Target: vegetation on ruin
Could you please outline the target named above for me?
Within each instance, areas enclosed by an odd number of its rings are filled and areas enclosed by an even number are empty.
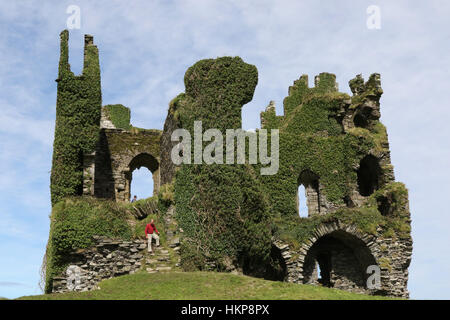
[[[107,105],[103,107],[103,110],[108,119],[112,122],[115,127],[119,129],[130,130],[131,128],[130,120],[131,114],[130,109],[120,104],[117,104],[113,105]]]
[[[158,196],[140,200],[135,203],[120,203],[110,200],[105,200],[88,197],[68,197],[54,205],[52,210],[50,232],[46,255],[46,292],[50,292],[53,277],[59,275],[67,265],[67,259],[70,255],[78,250],[90,247],[93,243],[93,236],[103,236],[114,239],[129,240],[139,238],[144,238],[145,225],[153,218],[161,235],[161,243],[165,244],[165,226],[157,208],[158,202]],[[137,220],[132,212],[139,207],[152,208],[145,219]],[[154,206],[147,206],[150,202]]]
[[[241,271],[246,274],[269,278],[281,265],[271,254],[273,236],[297,248],[310,239],[321,224],[337,221],[343,224],[355,226],[360,232],[384,238],[410,238],[410,221],[407,190],[403,184],[394,182],[387,173],[393,172],[390,164],[381,164],[381,180],[362,206],[356,207],[349,201],[358,184],[357,169],[365,156],[372,155],[378,160],[389,153],[386,129],[374,115],[366,127],[355,127],[344,131],[343,120],[348,110],[361,108],[367,101],[382,94],[376,74],[366,82],[359,76],[349,82],[353,96],[338,92],[335,75],[322,72],[315,80],[315,87],[309,88],[307,75],[295,81],[284,101],[284,116],[277,116],[273,107],[261,113],[263,129],[280,129],[280,157],[278,173],[272,176],[260,176],[261,165],[239,164],[183,164],[176,169],[176,179],[160,187],[158,196],[129,203],[81,197],[83,188],[83,157],[94,151],[99,139],[101,108],[100,74],[97,48],[91,45],[86,46],[83,74],[75,77],[68,63],[68,30],[61,32],[61,58],[59,67],[57,109],[51,184],[52,205],[51,224],[46,256],[46,292],[52,291],[52,279],[64,272],[71,254],[94,245],[93,237],[99,235],[115,239],[129,240],[143,237],[146,224],[154,218],[161,233],[161,244],[166,242],[163,217],[171,206],[176,205],[176,221],[182,230],[181,267],[189,273],[165,273],[154,275],[140,273],[102,282],[100,291],[39,296],[33,298],[114,299],[191,299],[341,299],[369,298],[330,289],[266,281],[249,277],[189,271]],[[227,129],[241,129],[243,105],[251,101],[258,79],[257,67],[243,62],[238,56],[201,60],[189,68],[184,76],[185,92],[178,95],[169,103],[169,116],[173,116],[174,128],[186,128],[194,137],[194,121],[202,121],[202,131],[213,128],[225,133]],[[155,158],[160,155],[161,131],[133,127],[130,123],[130,109],[120,104],[103,106],[104,113],[122,133],[107,135],[110,154],[130,154],[130,144],[137,146],[132,152],[151,153]],[[324,203],[338,209],[330,213],[303,218],[298,217],[296,201],[301,173],[309,171],[320,180],[320,196]],[[390,268],[390,260],[386,258],[377,262],[384,268]],[[151,285],[151,296],[144,288]],[[101,137],[109,134],[106,129]],[[203,141],[203,147],[211,143]]]
[[[237,165],[215,164],[209,165],[183,164],[177,172],[175,186],[176,217],[180,227],[184,230],[181,253],[183,270],[231,270],[236,266],[251,274],[264,274],[270,267],[270,237],[267,236],[269,224],[268,204],[261,185],[252,166],[246,165]],[[201,60],[188,69],[185,76],[186,94],[177,96],[169,106],[176,114],[181,127],[189,130],[192,136],[194,121],[202,121],[203,130],[214,127],[224,133],[226,129],[241,128],[241,107],[251,100],[257,81],[257,71],[255,66],[244,63],[239,57],[224,57],[216,59]]]
[[[403,183],[397,182],[393,182],[378,190],[371,195],[364,206],[357,208],[341,208],[331,213],[304,218],[298,216],[282,217],[275,217],[272,227],[273,234],[278,238],[290,244],[293,249],[299,249],[301,245],[314,236],[315,230],[322,224],[335,222],[339,221],[342,225],[355,226],[360,233],[387,238],[410,238],[410,217],[408,207],[408,193]],[[394,204],[387,213],[380,211],[380,197],[389,197]]]
[[[369,97],[379,97],[383,91],[376,85],[376,75],[372,75],[366,84],[360,76],[350,81],[350,86],[357,94],[350,99],[348,95],[337,92],[334,75],[321,73],[315,87],[309,89],[307,76],[303,76],[289,88],[289,96],[284,99],[284,116],[276,116],[274,108],[269,108],[261,114],[263,128],[269,129],[280,128],[280,169],[277,175],[262,177],[263,185],[268,195],[273,215],[272,230],[275,236],[297,247],[309,239],[320,224],[338,220],[343,224],[356,226],[362,233],[388,238],[410,238],[410,221],[407,190],[402,183],[382,181],[379,187],[360,208],[349,208],[343,205],[357,183],[357,175],[356,171],[362,158],[370,153],[380,157],[389,150],[386,129],[380,121],[374,121],[367,128],[355,127],[350,129],[345,133],[341,124],[346,108],[357,108]],[[318,176],[323,187],[320,191],[322,197],[341,208],[332,213],[304,218],[299,217],[296,205],[297,190],[300,183],[299,173],[307,169]],[[392,171],[392,165],[380,166],[383,173]]]
[[[71,72],[68,60],[68,40],[69,34],[67,30],[61,32],[61,52],[59,66],[56,120],[51,178],[51,197],[53,205],[67,196],[82,195],[83,155],[93,153],[98,139],[99,125],[101,114],[101,98],[100,71],[97,48],[91,45],[86,46],[83,72],[81,76],[76,76]]]
[[[149,153],[155,156],[159,155],[160,146],[161,130],[145,130],[134,127],[131,127],[129,131],[123,132],[120,134],[112,134],[108,135],[108,145],[112,154],[118,154],[127,153],[131,145],[137,144],[138,148],[142,148],[144,153]]]
[[[357,128],[353,134],[345,134],[340,121],[350,98],[348,95],[336,91],[335,79],[333,75],[321,73],[317,87],[309,88],[306,76],[302,76],[289,90],[289,96],[285,98],[284,103],[285,116],[274,118],[274,112],[263,112],[264,128],[280,128],[280,169],[277,175],[263,177],[264,186],[270,195],[272,207],[276,214],[284,216],[293,216],[297,214],[295,200],[299,183],[298,178],[300,173],[305,170],[310,170],[320,177],[320,182],[323,187],[323,195],[328,201],[338,204],[344,204],[344,197],[348,195],[352,185],[356,184],[356,173],[355,168],[363,157],[376,148],[380,148],[381,143],[388,140],[384,128],[381,124],[376,127],[376,135],[372,134],[368,129]]]

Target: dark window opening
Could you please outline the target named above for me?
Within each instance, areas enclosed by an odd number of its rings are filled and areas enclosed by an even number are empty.
[[[361,160],[359,168],[357,172],[357,181],[359,189],[359,193],[363,196],[367,196],[371,195],[374,191],[378,189],[379,185],[379,178],[381,174],[381,169],[378,162],[378,159],[371,155],[368,155]]]
[[[318,282],[324,286],[328,287],[332,287],[333,286],[331,282],[331,272],[332,268],[331,263],[331,254],[328,252],[322,252],[324,253],[320,253],[317,257],[319,277]]]
[[[370,250],[364,242],[353,235],[342,230],[338,230],[321,237],[315,241],[308,251],[304,259],[303,268],[303,283],[314,284],[320,284],[324,286],[342,289],[348,289],[349,287],[366,289],[368,275],[366,272],[368,266],[377,264],[375,259]]]
[[[368,126],[368,122],[367,118],[363,115],[359,113],[357,113],[354,117],[353,121],[354,121],[355,126],[358,127],[366,128]]]
[[[390,202],[388,198],[384,196],[381,196],[377,198],[377,205],[378,209],[383,216],[386,216],[390,214],[391,209]]]
[[[370,121],[373,117],[372,112],[372,108],[366,107],[361,110],[357,112],[354,116],[353,121],[355,126],[358,127],[365,128],[369,127]]]

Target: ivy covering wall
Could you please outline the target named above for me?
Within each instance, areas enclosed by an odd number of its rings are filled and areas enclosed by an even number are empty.
[[[91,238],[95,235],[99,235],[126,240],[132,239],[133,231],[128,222],[131,217],[122,207],[116,206],[114,202],[103,200],[104,201],[86,197],[68,197],[53,206],[51,217],[51,224],[48,244],[46,254],[47,259],[46,272],[46,284],[45,291],[51,294],[52,288],[53,278],[61,273],[68,264],[67,257],[76,250],[89,247],[93,243]]]
[[[410,219],[407,190],[403,184],[394,182],[390,161],[381,162],[377,190],[360,205],[356,207],[349,202],[358,190],[357,170],[363,158],[371,154],[377,159],[385,159],[390,156],[386,129],[379,120],[378,102],[382,92],[378,75],[374,75],[366,82],[359,76],[349,82],[353,96],[338,92],[334,74],[323,73],[316,77],[314,87],[309,88],[307,75],[299,78],[289,89],[289,94],[284,100],[284,116],[276,116],[274,106],[269,106],[266,111],[261,113],[262,127],[267,129],[280,128],[280,167],[277,175],[261,177],[265,191],[269,197],[270,209],[274,223],[274,235],[296,246],[308,240],[319,225],[337,219],[348,224],[356,225],[362,232],[381,236],[406,238],[410,237]],[[324,214],[306,218],[299,217],[297,200],[300,174],[305,171],[313,172],[319,179],[321,201],[326,202],[330,208],[335,208]],[[356,127],[351,116],[368,106],[377,114],[370,119],[366,127]],[[383,210],[382,200],[390,210]],[[352,123],[345,124],[345,118]]]
[[[249,274],[264,274],[270,267],[270,226],[267,200],[254,170],[251,165],[203,164],[183,164],[177,172],[175,184],[175,198],[177,218],[180,227],[184,230],[181,253],[182,257],[182,265],[185,270],[207,269],[226,270],[240,269]],[[202,121],[203,129],[215,128],[224,133],[226,129],[241,128],[241,107],[251,100],[257,81],[257,71],[255,67],[244,62],[238,57],[224,57],[216,59],[201,60],[188,69],[185,76],[186,94],[177,96],[176,103],[176,118],[180,123],[176,126],[189,130],[192,136],[194,121]]]
[[[70,69],[68,51],[69,32],[65,29],[61,34],[61,46],[57,90],[56,120],[51,177],[51,199],[53,205],[67,196],[82,195],[83,154],[93,153],[98,140],[101,114],[101,101],[102,103],[99,60],[97,47],[92,44],[85,44],[83,75],[75,76]]]

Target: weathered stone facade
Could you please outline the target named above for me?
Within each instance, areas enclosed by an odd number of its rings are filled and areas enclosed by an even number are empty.
[[[97,237],[94,239],[95,243],[91,248],[79,250],[67,256],[69,266],[66,269],[65,276],[55,277],[53,280],[53,292],[85,291],[96,289],[99,281],[122,275],[134,273],[141,268],[141,262],[144,257],[143,251],[147,246],[144,240],[125,241],[109,239],[102,237]]]
[[[284,103],[284,115],[277,117],[273,101],[261,115],[262,128],[280,128],[280,136],[291,143],[280,147],[280,174],[284,179],[269,181],[269,195],[281,214],[289,216],[287,203],[295,203],[298,212],[298,185],[304,185],[309,216],[298,223],[305,225],[315,225],[315,231],[306,239],[301,240],[298,249],[288,242],[274,239],[274,243],[283,258],[286,271],[282,278],[287,281],[297,283],[321,284],[330,287],[363,293],[408,297],[407,281],[412,252],[412,241],[410,233],[410,216],[406,188],[399,187],[400,192],[392,191],[398,184],[395,180],[386,131],[380,121],[380,99],[382,92],[379,74],[373,74],[366,83],[360,74],[349,82],[353,97],[339,93],[334,74],[323,73],[315,77],[314,87],[308,87],[308,77],[304,75],[289,88],[289,94]],[[381,284],[377,289],[369,284],[373,269],[381,268]],[[361,231],[361,224],[367,224],[370,219],[378,219],[378,227],[366,232]],[[350,139],[355,139],[351,148],[342,153],[341,161],[326,163],[323,158],[333,159],[350,144]],[[352,219],[360,224],[344,223],[338,215],[353,212]],[[334,153],[327,154],[329,147],[323,148],[325,142],[336,145],[343,140],[342,148],[335,148]],[[272,196],[275,189],[285,190],[283,195]],[[341,199],[330,199],[330,193],[336,198],[339,189],[345,191],[340,194]],[[302,155],[292,156],[301,147],[306,148]],[[338,174],[347,171],[338,185]],[[336,177],[323,182],[330,172]],[[369,217],[375,206],[377,218]],[[320,225],[314,224],[315,218],[322,218]],[[310,155],[316,152],[318,156],[309,161]],[[322,122],[314,122],[322,115]],[[319,108],[321,102],[325,108]],[[308,108],[315,111],[310,114]]]
[[[107,238],[100,236],[94,237],[94,243],[91,247],[74,251],[66,257],[68,265],[60,276],[53,278],[53,288],[52,292],[59,293],[73,291],[86,291],[98,289],[97,285],[100,281],[127,274],[132,274],[139,271],[150,273],[155,273],[174,270],[179,270],[180,263],[180,234],[181,230],[177,227],[177,223],[174,219],[174,212],[175,208],[172,205],[164,216],[164,225],[168,227],[165,236],[165,244],[161,243],[160,248],[153,245],[154,255],[147,254],[148,244],[147,240],[139,239],[128,241]]]
[[[405,240],[382,239],[362,233],[354,226],[347,226],[337,222],[323,224],[315,230],[314,235],[298,249],[291,249],[289,245],[277,239],[273,239],[273,243],[280,252],[286,267],[285,281],[296,283],[311,284],[319,284],[318,265],[321,272],[322,285],[358,293],[396,296],[401,297],[410,297],[407,288],[408,272],[412,251],[412,243],[411,239]],[[368,272],[368,266],[379,266],[381,273],[381,282],[378,288],[371,289],[367,287],[367,281],[372,272]]]
[[[114,199],[118,201],[129,201],[131,194],[131,184],[133,171],[143,166],[147,168],[152,172],[153,182],[153,195],[157,194],[159,190],[160,170],[160,146],[161,131],[157,130],[128,130],[108,128],[102,128],[100,132],[100,138],[96,150],[93,154],[84,155],[84,179],[83,194],[103,198]]]
[[[261,128],[280,130],[280,169],[276,175],[264,177],[255,175],[251,165],[242,174],[232,173],[219,166],[197,184],[214,181],[198,191],[192,186],[186,187],[207,168],[199,166],[194,174],[185,167],[184,185],[178,184],[178,191],[182,196],[177,209],[188,228],[184,234],[167,233],[178,253],[180,243],[188,243],[191,256],[201,257],[201,241],[224,245],[218,239],[234,225],[229,220],[215,231],[211,228],[203,228],[212,232],[199,238],[195,232],[200,220],[212,222],[231,207],[234,200],[241,201],[225,218],[237,217],[235,221],[241,227],[251,220],[256,224],[267,218],[267,223],[293,225],[294,232],[285,232],[285,238],[274,236],[266,246],[277,266],[245,266],[247,270],[270,269],[276,270],[268,278],[296,283],[321,285],[361,293],[408,297],[407,283],[412,251],[412,244],[407,189],[395,181],[386,130],[380,121],[380,99],[382,92],[379,74],[373,74],[366,83],[360,75],[349,82],[353,96],[338,92],[335,74],[322,73],[314,78],[314,87],[309,88],[307,76],[303,75],[289,88],[289,94],[284,101],[284,114],[277,117],[273,101],[261,115]],[[241,126],[241,106],[251,100],[257,81],[257,68],[242,62],[237,64],[228,58],[218,64],[211,60],[204,63],[215,68],[190,68],[185,76],[186,90],[171,102],[163,130],[147,130],[131,127],[129,109],[121,105],[109,105],[109,114],[102,110],[98,124],[99,138],[94,152],[77,153],[78,169],[82,166],[82,195],[124,202],[130,201],[133,170],[145,166],[152,172],[154,185],[153,195],[158,195],[160,185],[173,183],[178,170],[171,159],[171,152],[175,142],[171,141],[172,132],[181,127],[180,114],[190,121],[203,119],[212,127],[219,121],[218,127],[225,131],[227,121],[233,118],[235,127]],[[79,283],[74,284],[74,291],[92,290],[100,280],[135,272],[142,266],[143,252],[146,246],[143,240],[119,241],[97,237],[93,247],[68,254],[68,275],[53,279],[53,292],[62,292],[72,285],[72,272],[80,273]],[[247,188],[252,191],[232,199],[215,211],[214,204],[236,191],[232,188],[217,194],[206,192],[216,187],[215,180],[227,185],[219,178],[234,176],[229,185],[248,175],[249,179],[243,184],[236,183],[237,189]],[[224,256],[220,264],[204,259],[200,269],[245,273],[245,267],[234,257]],[[300,219],[298,215],[298,188],[301,184],[305,187],[308,217]],[[165,249],[160,260],[150,259],[149,273],[171,267],[156,264],[169,258]],[[369,284],[373,270],[372,266],[380,270],[380,283],[373,286]],[[175,220],[174,207],[170,207],[166,219]],[[210,198],[202,202],[195,198],[202,192]],[[218,80],[214,82],[208,72],[216,73]],[[230,98],[232,107],[226,108],[225,98]],[[238,69],[229,71],[233,65],[240,65]],[[371,229],[366,226],[371,223],[377,225]],[[256,242],[256,237],[248,236],[252,242]],[[92,37],[88,37],[88,45],[92,44]],[[246,88],[243,93],[235,88]],[[196,236],[185,236],[189,231]],[[198,110],[208,110],[204,115]],[[252,81],[246,80],[250,73]]]

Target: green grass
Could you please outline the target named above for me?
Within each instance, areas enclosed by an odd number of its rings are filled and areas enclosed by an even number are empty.
[[[362,295],[339,290],[310,285],[302,285],[282,282],[272,281],[226,273],[204,272],[173,272],[149,274],[142,272],[132,275],[128,275],[106,280],[100,283],[100,290],[85,292],[75,292],[59,294],[50,294],[21,297],[22,300],[180,300],[248,300],[252,299],[275,300],[356,300],[393,299],[386,297]]]

